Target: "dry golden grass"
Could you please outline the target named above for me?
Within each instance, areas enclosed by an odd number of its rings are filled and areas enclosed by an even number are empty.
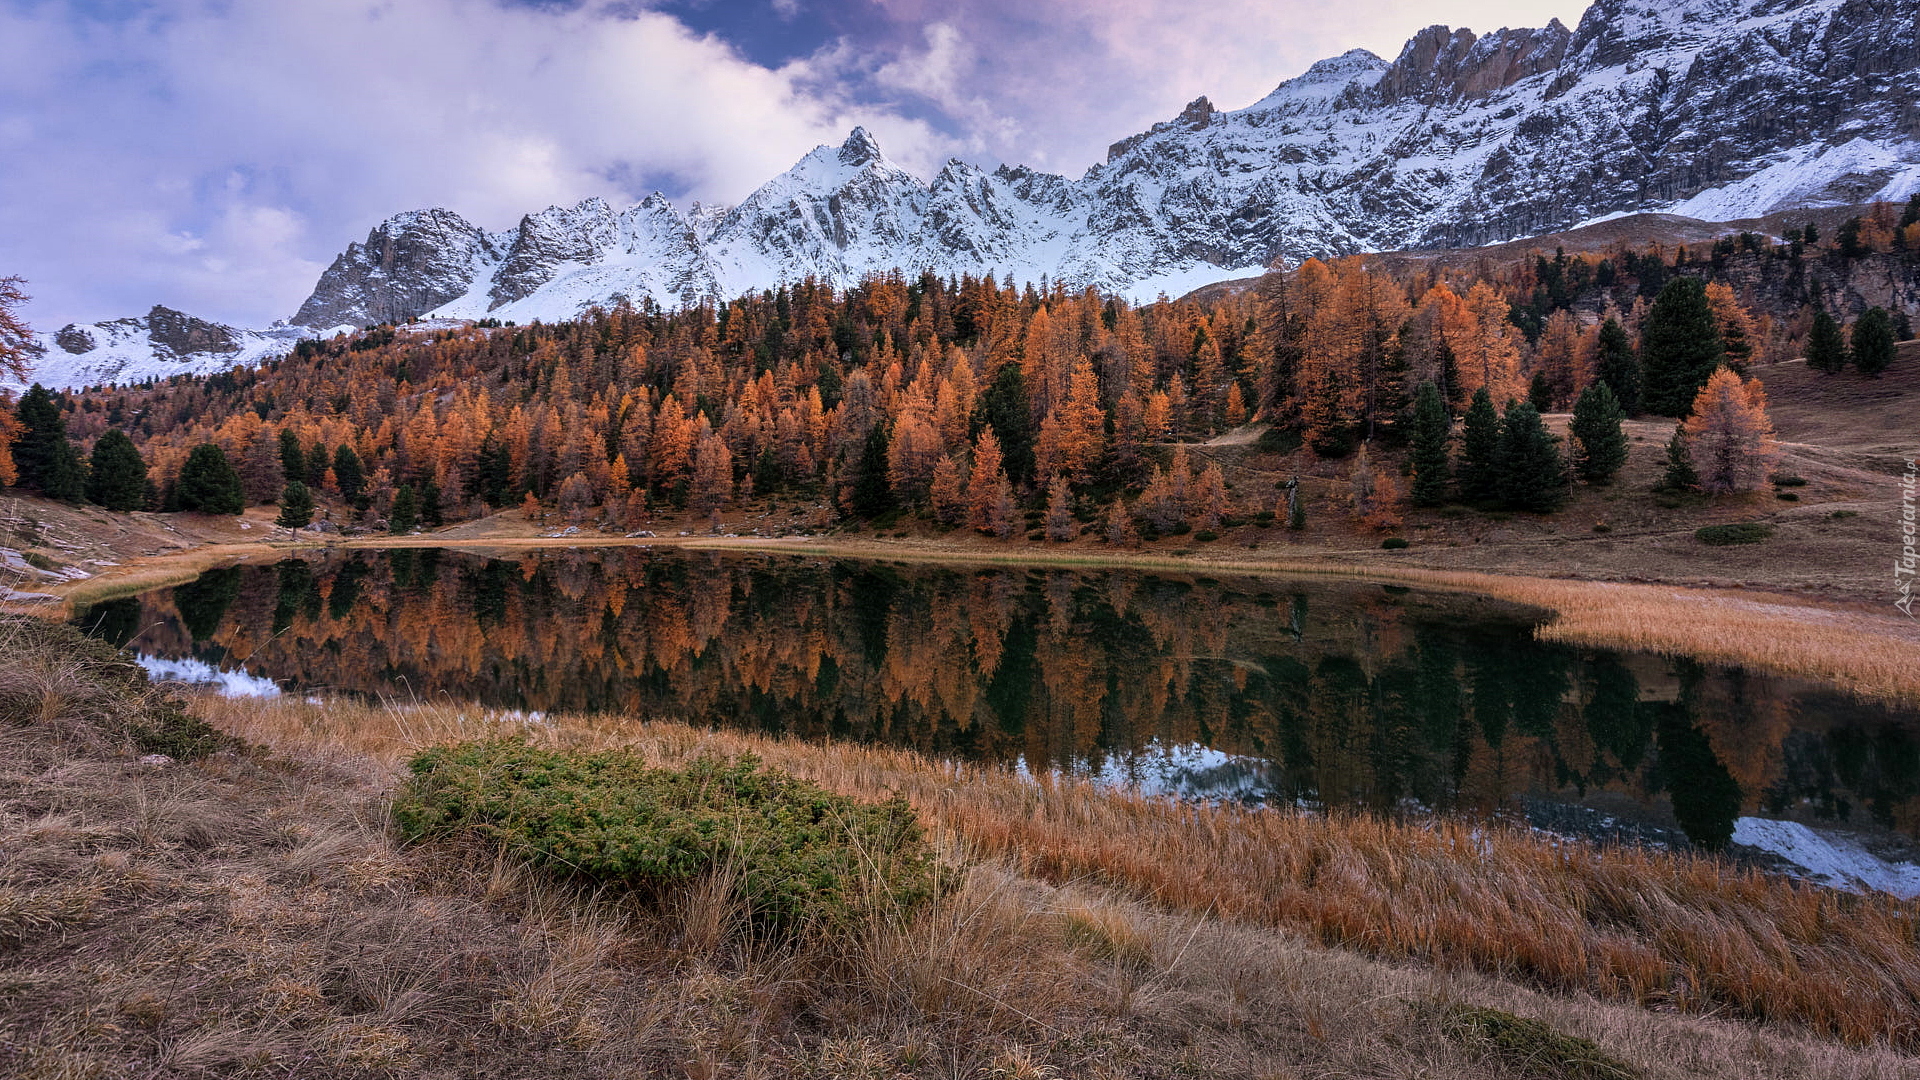
[[[1020,868],[1062,858],[1044,832],[1078,819],[1114,830],[1115,843],[1245,823],[933,766],[904,754],[717,736],[678,726],[513,725],[454,709],[200,699],[196,707],[223,726],[283,752],[222,753],[195,765],[146,766],[110,744],[15,737],[54,717],[84,723],[63,701],[80,673],[7,656],[8,670],[32,671],[0,688],[8,719],[0,782],[0,1074],[30,1078],[143,1076],[940,1077],[1302,1076],[1520,1078],[1555,1075],[1553,1062],[1451,1035],[1431,1017],[1452,1004],[1507,1011],[1593,1041],[1642,1077],[1883,1078],[1910,1076],[1919,1061],[1887,1047],[1852,1048],[1778,1024],[1733,1023],[1542,991],[1462,966],[1390,962],[1194,908],[1197,896],[1140,897],[1152,888],[1121,863],[1108,875],[1062,869],[1054,884]],[[756,939],[727,907],[724,888],[697,886],[655,908],[562,885],[489,851],[448,843],[401,849],[387,824],[385,791],[411,746],[514,729],[560,744],[632,744],[664,761],[748,748],[849,791],[904,787],[926,808],[964,885],[908,926],[886,919],[840,940],[796,948]],[[996,810],[1036,816],[1031,857],[967,818]]]
[[[245,544],[219,544],[200,547],[181,552],[135,560],[132,564],[68,583],[40,586],[35,589],[59,598],[64,615],[91,604],[191,582],[207,571],[250,557],[291,549],[291,545]],[[0,610],[23,614],[47,615],[44,603],[0,605]]]
[[[1298,931],[1327,944],[1649,1006],[1794,1023],[1858,1044],[1920,1045],[1920,951],[1912,930],[1920,905],[1880,896],[1859,897],[1735,870],[1709,859],[1635,850],[1598,851],[1512,830],[1455,823],[1420,824],[1173,803],[1046,777],[1037,780],[926,759],[906,751],[797,742],[606,718],[554,718],[532,725],[448,707],[382,707],[221,701],[206,704],[214,724],[292,753],[350,753],[392,770],[415,746],[510,732],[556,746],[631,747],[654,761],[682,762],[704,752],[750,753],[839,792],[870,797],[901,790],[947,842],[1042,881],[1097,883],[1164,909]],[[1090,911],[1070,919],[1081,954],[1096,959],[1138,954],[1124,927]]]

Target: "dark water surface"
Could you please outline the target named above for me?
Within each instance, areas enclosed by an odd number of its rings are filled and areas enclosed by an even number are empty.
[[[517,553],[509,558],[427,549],[352,553],[214,570],[194,583],[95,606],[81,624],[142,654],[270,679],[289,692],[334,691],[406,700],[447,698],[524,711],[630,714],[825,739],[874,741],[954,757],[1105,776],[1176,794],[1399,811],[1521,811],[1578,818],[1587,832],[1680,830],[1707,846],[1726,842],[1740,817],[1775,818],[1873,833],[1894,845],[1920,834],[1920,716],[1790,680],[1679,659],[1544,644],[1531,637],[1538,614],[1490,600],[1358,583],[1163,575],[1124,570],[973,569],[618,548]]]

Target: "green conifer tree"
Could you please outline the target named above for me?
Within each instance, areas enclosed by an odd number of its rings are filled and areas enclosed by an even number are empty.
[[[183,511],[213,514],[240,515],[245,509],[244,492],[239,475],[219,446],[208,443],[194,447],[180,472],[177,494],[180,507]]]
[[[1536,372],[1530,381],[1528,392],[1528,401],[1538,413],[1550,412],[1553,402],[1553,389],[1543,372]]]
[[[498,507],[507,505],[514,500],[511,452],[490,434],[483,439],[478,453],[474,479],[468,483],[469,495],[477,494],[491,506]]]
[[[1576,466],[1582,477],[1592,483],[1605,483],[1626,463],[1629,444],[1621,426],[1622,413],[1609,386],[1597,380],[1583,392],[1575,405],[1570,431],[1575,441]]]
[[[1640,409],[1641,377],[1640,363],[1627,332],[1616,319],[1610,317],[1602,325],[1599,333],[1596,363],[1596,378],[1608,386],[1625,416],[1637,415]]]
[[[436,528],[444,524],[444,515],[442,507],[442,492],[435,480],[429,477],[422,480],[418,486],[419,525],[429,528]]]
[[[1684,425],[1677,425],[1667,445],[1667,459],[1661,485],[1662,489],[1678,492],[1696,490],[1699,485],[1699,476],[1692,462],[1690,450],[1686,441]]]
[[[889,436],[884,423],[875,423],[868,433],[858,462],[849,508],[858,517],[871,519],[894,509],[895,501],[887,473],[888,465]]]
[[[1452,421],[1436,385],[1429,380],[1421,384],[1415,397],[1412,436],[1411,460],[1413,469],[1412,500],[1416,506],[1438,506],[1446,501],[1451,477],[1449,446],[1452,430]]]
[[[42,492],[47,498],[77,504],[84,501],[87,484],[86,467],[73,444],[63,438],[52,446],[49,465],[42,477]]]
[[[104,433],[96,443],[90,457],[86,493],[88,500],[107,509],[122,512],[144,509],[147,504],[147,466],[130,438],[116,427]]]
[[[337,449],[333,457],[333,467],[336,483],[343,498],[359,509],[365,510],[366,504],[364,492],[366,477],[359,455],[348,445],[343,443]]]
[[[1723,340],[1699,278],[1683,276],[1669,280],[1647,313],[1641,333],[1642,403],[1647,410],[1659,415],[1681,417],[1687,414],[1697,393],[1724,360]]]
[[[1876,378],[1892,364],[1895,353],[1895,334],[1891,319],[1885,309],[1877,306],[1869,309],[1858,319],[1851,330],[1850,351],[1854,366],[1863,374]]]
[[[1844,369],[1847,358],[1847,349],[1839,325],[1823,307],[1816,311],[1809,333],[1806,349],[1808,366],[1818,371],[1833,374]]]
[[[281,497],[281,510],[274,523],[284,528],[301,529],[310,524],[313,516],[314,504],[310,490],[305,483],[299,480],[292,480],[286,484]]]
[[[1006,474],[1015,485],[1024,485],[1032,478],[1035,467],[1033,409],[1019,364],[1010,363],[1003,366],[976,405],[971,427],[975,435],[989,426],[1001,443]]]
[[[1549,512],[1557,509],[1566,497],[1566,467],[1557,445],[1559,439],[1546,430],[1538,412],[1530,403],[1522,402],[1513,405],[1507,410],[1501,430],[1498,476],[1498,493],[1502,503],[1514,509],[1536,512]]]
[[[413,531],[418,523],[418,502],[414,487],[410,484],[401,484],[395,493],[389,514],[389,532],[397,536]]]
[[[306,456],[296,434],[289,428],[282,428],[279,434],[280,451],[283,473],[288,480],[300,480],[306,476],[308,470]]]
[[[1500,420],[1487,390],[1483,387],[1475,393],[1463,420],[1462,452],[1458,473],[1462,497],[1471,502],[1488,502],[1497,498],[1499,493],[1501,434]]]
[[[306,459],[305,481],[310,489],[316,489],[323,485],[325,474],[331,463],[333,458],[323,441],[316,441],[309,450]]]
[[[1450,415],[1454,409],[1462,408],[1468,401],[1459,374],[1457,356],[1443,338],[1436,348],[1434,357],[1436,370],[1439,374],[1439,385]]]
[[[20,427],[13,446],[13,456],[21,485],[48,498],[79,503],[85,496],[85,473],[77,452],[69,442],[63,410],[54,395],[37,382],[21,398],[15,410]]]
[[[1863,221],[1858,215],[1844,222],[1836,234],[1836,248],[1839,255],[1846,259],[1856,259],[1871,252],[1863,241]]]

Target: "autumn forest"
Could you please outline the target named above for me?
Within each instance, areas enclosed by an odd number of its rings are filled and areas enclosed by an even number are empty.
[[[1737,375],[1832,339],[1847,363],[1846,341],[1815,288],[1792,318],[1774,318],[1781,298],[1742,296],[1715,274],[1732,254],[1790,265],[1858,254],[1746,236],[1691,253],[1685,248],[1534,257],[1474,271],[1373,267],[1364,256],[1304,265],[1210,297],[1136,305],[1094,292],[893,274],[840,290],[815,281],[674,313],[620,306],[557,325],[399,325],[313,342],[259,369],[92,390],[58,402],[64,435],[96,449],[106,431],[125,429],[145,463],[148,489],[126,503],[179,508],[181,474],[196,446],[219,446],[248,504],[311,499],[336,523],[440,524],[520,505],[531,515],[637,531],[664,509],[708,518],[757,498],[811,503],[804,527],[906,511],[1003,537],[1015,532],[1017,510],[1045,508],[1049,539],[1099,532],[1111,543],[1261,514],[1288,515],[1290,495],[1239,485],[1182,449],[1257,419],[1269,424],[1263,447],[1301,452],[1351,477],[1355,521],[1391,528],[1405,503],[1500,501],[1524,509],[1552,509],[1567,482],[1605,482],[1596,436],[1623,415],[1689,416],[1716,369],[1737,376],[1714,394],[1733,418],[1696,416],[1676,439],[1702,455],[1747,457],[1758,465],[1724,469],[1723,486],[1764,477],[1770,440],[1761,385]],[[1609,390],[1596,428],[1575,427],[1572,444],[1541,429],[1536,414],[1584,407],[1596,383]],[[1905,250],[1908,231],[1892,226],[1841,238],[1860,251]],[[1507,467],[1534,470],[1500,487],[1495,446],[1476,464],[1475,438],[1513,443]],[[1877,308],[1858,320],[1857,341],[1897,330]],[[1508,430],[1476,433],[1475,399],[1491,425],[1499,406]],[[1740,429],[1714,449],[1699,441],[1713,424]],[[18,473],[31,486],[28,437],[17,433]],[[1421,420],[1419,392],[1430,385],[1443,413]]]

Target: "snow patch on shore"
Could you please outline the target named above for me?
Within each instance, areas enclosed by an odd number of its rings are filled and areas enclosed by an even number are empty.
[[[281,690],[272,679],[251,675],[244,670],[224,671],[202,661],[190,658],[167,659],[141,653],[135,659],[154,681],[167,681],[216,687],[220,696],[267,698],[280,696]]]
[[[1770,852],[1804,870],[1809,878],[1830,886],[1858,891],[1872,888],[1905,899],[1920,897],[1920,867],[1910,863],[1891,863],[1861,848],[1858,844],[1841,836],[1823,835],[1798,822],[1743,817],[1736,820],[1732,842]]]

